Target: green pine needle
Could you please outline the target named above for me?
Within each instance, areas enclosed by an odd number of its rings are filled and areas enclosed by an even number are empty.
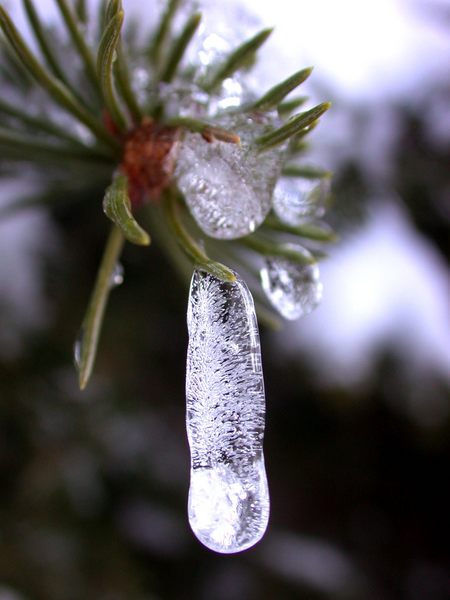
[[[288,78],[272,88],[251,106],[251,110],[260,111],[268,111],[277,107],[291,91],[295,89],[309,77],[313,69],[311,67],[300,70]]]
[[[332,177],[332,172],[317,167],[311,166],[307,166],[285,165],[282,170],[282,175],[286,177],[298,178],[311,179],[323,179]]]
[[[0,143],[2,160],[24,160],[39,161],[66,162],[69,160],[79,160],[89,162],[95,161],[108,164],[111,162],[111,157],[105,155],[95,149],[80,144],[66,145],[64,146],[43,140],[27,133],[0,128]]]
[[[313,123],[325,112],[331,107],[331,103],[327,102],[318,105],[312,109],[299,114],[293,117],[285,124],[279,128],[273,131],[258,137],[253,142],[258,146],[260,151],[265,151],[273,147],[281,144],[290,138],[301,132]]]
[[[120,229],[127,240],[136,245],[146,246],[150,244],[150,237],[146,231],[141,228],[134,218],[131,211],[131,204],[128,193],[128,181],[127,177],[123,175],[118,175],[106,190],[103,205],[104,212]]]
[[[204,90],[210,92],[224,80],[232,75],[238,70],[248,64],[254,56],[257,51],[264,43],[273,32],[273,28],[269,28],[263,30],[250,39],[243,43],[228,56],[212,77],[212,79],[204,85]]]
[[[80,333],[75,344],[75,362],[78,372],[80,389],[85,389],[93,370],[102,325],[106,307],[110,292],[113,286],[112,282],[114,274],[124,243],[124,237],[118,227],[113,226],[105,249],[89,304],[80,329]]]
[[[84,34],[78,25],[77,18],[67,0],[55,0],[58,6],[67,29],[75,47],[77,50],[84,65],[86,74],[92,85],[95,90],[99,91],[98,81],[97,76],[94,56],[90,48],[86,43]]]
[[[172,231],[180,247],[187,256],[192,260],[194,264],[221,280],[231,282],[237,281],[234,273],[226,266],[209,258],[192,237],[185,227],[182,221],[179,203],[175,190],[170,190],[166,195],[163,203],[166,219],[169,227]]]
[[[169,0],[167,4],[167,8],[162,17],[155,33],[152,37],[152,41],[150,45],[149,54],[154,64],[158,63],[160,59],[162,51],[170,34],[171,27],[174,16],[181,4],[182,0]]]
[[[176,73],[178,66],[181,61],[187,47],[194,35],[200,25],[201,17],[201,13],[195,13],[190,17],[180,35],[173,43],[165,65],[162,70],[160,80],[167,83],[171,82]]]
[[[122,130],[127,129],[127,120],[118,102],[114,88],[113,65],[115,53],[119,42],[124,16],[123,11],[120,11],[112,17],[107,24],[98,49],[97,60],[97,70],[100,86],[105,104],[115,124]]]
[[[269,215],[264,222],[264,226],[272,230],[293,235],[311,240],[323,242],[336,242],[339,238],[334,231],[325,223],[314,223],[310,222],[295,226],[288,225],[283,223],[273,216]]]
[[[298,264],[304,265],[313,264],[316,262],[314,258],[310,258],[286,245],[273,242],[255,234],[239,239],[238,242],[242,245],[252,250],[261,255],[271,257],[282,257]]]
[[[236,134],[227,130],[202,121],[186,117],[175,117],[167,121],[168,125],[176,127],[182,127],[192,132],[201,134],[207,138],[215,139],[224,142],[238,144],[240,143],[240,137]]]
[[[295,110],[306,103],[309,97],[306,96],[299,96],[301,97],[292,98],[291,100],[287,100],[279,104],[277,108],[278,113],[282,118],[290,114]]]
[[[110,135],[96,117],[91,114],[73,95],[67,87],[44,68],[36,58],[4,9],[0,5],[0,27],[23,65],[30,74],[48,93],[53,99],[58,104],[85,125],[102,141],[116,149],[120,149],[119,144],[111,134]]]
[[[47,35],[37,12],[35,8],[33,0],[22,0],[26,14],[40,49],[50,70],[52,71],[54,75],[69,87],[69,85],[64,72],[59,64],[57,59],[48,41]]]

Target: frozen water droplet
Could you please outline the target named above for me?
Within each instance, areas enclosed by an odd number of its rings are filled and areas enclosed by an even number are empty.
[[[164,104],[164,111],[167,118],[183,116],[194,118],[202,118],[206,115],[209,96],[203,90],[193,83],[184,83],[182,84],[178,81],[173,84],[161,83],[156,91],[154,101]]]
[[[265,265],[260,274],[263,289],[272,304],[285,319],[294,320],[312,311],[321,302],[323,287],[319,279],[319,269],[317,264],[304,265],[295,263],[288,259],[279,257],[265,258]],[[308,258],[311,258],[311,254],[299,245],[287,244],[287,246],[303,254]]]
[[[248,84],[248,73],[245,77],[239,72],[232,77],[226,78],[215,93],[210,95],[208,107],[208,114],[215,119],[221,116],[220,114],[237,108],[246,104],[250,104],[256,100],[256,96]]]
[[[261,224],[271,209],[272,193],[282,165],[284,149],[279,147],[263,153],[258,153],[251,143],[254,138],[268,131],[274,116],[252,117],[246,115],[224,115],[216,124],[241,136],[241,145],[217,141],[207,142],[198,134],[187,133],[180,144],[175,176],[192,214],[203,231],[209,236],[221,239],[234,239],[247,235]]]
[[[85,331],[83,325],[79,331],[75,340],[73,348],[73,357],[75,366],[79,371],[81,364],[81,357],[83,342]]]
[[[269,514],[269,499],[262,447],[265,415],[265,398],[258,329],[252,297],[245,283],[238,278],[235,283],[223,282],[209,274],[196,270],[192,279],[188,310],[189,339],[186,382],[187,408],[187,431],[191,454],[191,478],[188,508],[190,526],[198,538],[206,547],[221,553],[232,553],[247,549],[260,540],[266,530]]]
[[[326,177],[321,179],[291,178],[283,178],[278,181],[275,187],[273,197],[273,207],[274,211],[280,220],[287,224],[295,226],[303,223],[312,219],[319,218],[323,216],[326,210],[326,206],[330,193],[331,181]]]
[[[135,67],[132,71],[132,86],[137,98],[138,102],[142,104],[148,102],[148,89],[151,82],[151,79],[148,68],[147,69],[145,65]]]
[[[111,287],[116,287],[122,284],[124,280],[124,270],[123,266],[119,261],[115,266],[111,276]]]

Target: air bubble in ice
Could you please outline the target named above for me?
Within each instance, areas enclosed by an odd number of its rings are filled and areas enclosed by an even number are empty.
[[[209,274],[196,270],[192,278],[188,310],[189,339],[186,382],[187,410],[187,431],[191,454],[191,477],[188,506],[189,522],[194,533],[205,546],[220,553],[233,553],[247,549],[260,540],[266,529],[269,513],[269,499],[262,444],[264,431],[265,399],[258,329],[252,297],[245,283],[238,278],[235,283],[225,283]]]
[[[265,259],[265,264],[260,273],[262,286],[264,291],[272,304],[283,317],[289,320],[294,320],[314,310],[320,302],[322,297],[323,286],[319,279],[319,269],[316,263],[312,264],[300,264],[283,257],[269,257]],[[290,248],[301,253],[307,258],[312,258],[310,253],[299,245],[289,244]]]

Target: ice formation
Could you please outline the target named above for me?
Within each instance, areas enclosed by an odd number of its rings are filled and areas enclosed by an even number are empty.
[[[253,546],[264,535],[269,515],[269,496],[262,449],[265,417],[265,398],[258,329],[252,297],[246,285],[239,277],[235,283],[226,283],[203,271],[196,270],[192,278],[188,311],[188,323],[189,339],[186,382],[187,410],[187,431],[191,454],[191,477],[188,508],[190,526],[198,538],[208,548],[221,553],[235,553]]]
[[[225,115],[216,120],[216,124],[239,135],[241,139],[241,145],[219,141],[208,142],[198,134],[187,132],[180,145],[175,174],[179,187],[193,216],[203,231],[211,237],[223,239],[233,239],[245,236],[254,231],[264,220],[271,208],[273,190],[282,167],[284,148],[278,147],[259,154],[252,144],[254,137],[265,133],[279,123],[273,123],[273,116]]]
[[[320,179],[298,178],[281,178],[275,187],[273,195],[273,209],[279,219],[283,222],[290,225],[296,226],[312,219],[320,218],[325,214],[326,206],[330,193],[330,179],[326,177]]]
[[[265,261],[265,266],[260,271],[262,286],[271,303],[283,317],[289,320],[294,320],[312,311],[321,302],[323,286],[319,279],[319,269],[316,263],[312,264],[301,264],[283,257],[267,257]],[[298,245],[292,244],[286,244],[292,249],[302,254],[307,258],[312,258],[310,252]]]

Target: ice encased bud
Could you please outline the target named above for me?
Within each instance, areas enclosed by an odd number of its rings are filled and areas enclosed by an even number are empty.
[[[175,175],[178,185],[194,218],[202,230],[209,236],[220,239],[234,239],[243,237],[254,231],[264,220],[271,208],[273,190],[283,162],[284,147],[278,147],[259,154],[252,142],[254,138],[265,133],[274,126],[272,116],[228,115],[224,114],[214,124],[240,135],[241,145],[214,140],[210,142],[195,133],[186,133],[184,139],[180,142]]]
[[[263,289],[271,303],[286,320],[294,320],[314,310],[320,302],[322,297],[323,286],[319,279],[319,269],[316,263],[310,264],[300,264],[285,257],[266,257],[264,267],[260,270],[261,281]],[[297,244],[285,244],[290,248],[302,254],[308,259],[312,258],[310,252]]]
[[[208,548],[221,553],[235,553],[249,548],[261,539],[267,526],[269,514],[269,498],[262,446],[265,422],[265,397],[258,329],[252,297],[245,283],[239,277],[235,283],[224,282],[205,272],[196,269],[192,278],[188,309],[188,324],[189,338],[186,381],[187,412],[186,423],[191,455],[191,475],[188,506],[189,523],[197,538]]]
[[[330,193],[331,181],[329,177],[317,179],[313,178],[288,178],[284,177],[279,180],[274,188],[273,197],[273,209],[278,218],[284,223],[294,226],[302,224],[312,219],[320,218],[325,214]]]

